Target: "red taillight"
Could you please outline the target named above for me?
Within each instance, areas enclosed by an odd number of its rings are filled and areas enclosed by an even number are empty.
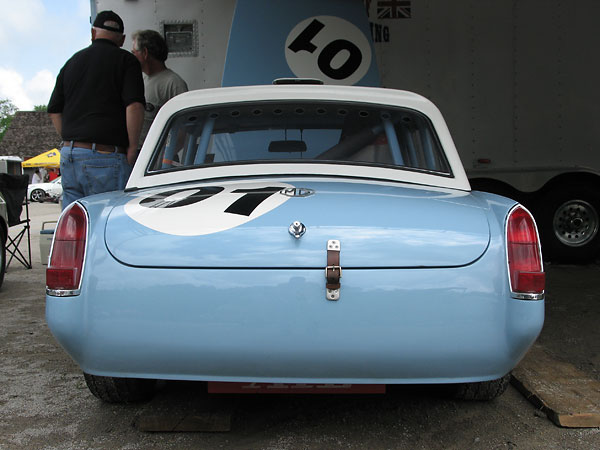
[[[507,223],[507,245],[508,263],[511,287],[512,292],[520,294],[543,294],[545,287],[545,276],[543,268],[539,238],[534,220],[530,213],[519,205],[511,211]]]
[[[57,290],[78,290],[81,277],[84,259],[87,233],[87,216],[82,206],[76,203],[72,203],[65,211],[61,217],[57,226],[55,233],[51,257],[46,274],[46,283],[48,289]]]

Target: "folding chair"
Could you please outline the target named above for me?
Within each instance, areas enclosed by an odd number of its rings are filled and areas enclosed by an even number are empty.
[[[6,203],[8,219],[9,232],[7,237],[6,248],[7,257],[6,270],[14,258],[28,269],[32,269],[31,255],[30,220],[28,206],[27,189],[30,178],[26,175],[13,175],[0,173],[0,190]],[[24,255],[19,247],[26,234],[27,238],[27,255]],[[22,208],[25,201],[26,214],[26,218],[21,220]],[[11,235],[12,227],[20,226],[12,237]]]

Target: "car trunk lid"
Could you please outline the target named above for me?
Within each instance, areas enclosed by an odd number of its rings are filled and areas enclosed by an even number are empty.
[[[125,196],[124,203],[112,209],[106,224],[105,239],[108,250],[119,262],[134,266],[164,268],[178,267],[265,268],[323,268],[326,263],[327,242],[333,239],[341,242],[341,264],[344,268],[451,267],[467,265],[477,259],[485,252],[491,238],[485,208],[467,192],[393,183],[382,183],[294,180],[287,182],[266,180],[247,182],[211,184],[190,184],[141,190]]]

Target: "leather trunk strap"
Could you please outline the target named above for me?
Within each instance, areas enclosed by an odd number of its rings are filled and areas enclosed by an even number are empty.
[[[340,264],[340,241],[330,240],[327,247],[327,253],[326,282],[326,288],[333,290],[340,289],[341,285],[340,280],[342,276],[342,270]]]

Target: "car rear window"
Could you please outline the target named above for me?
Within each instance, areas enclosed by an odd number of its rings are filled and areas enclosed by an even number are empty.
[[[416,111],[399,108],[351,103],[317,102],[271,102],[231,104],[184,110],[172,118],[163,133],[148,168],[148,172],[161,172],[196,167],[248,163],[282,162],[291,163],[336,163],[381,166],[451,175],[449,166],[429,119]]]

